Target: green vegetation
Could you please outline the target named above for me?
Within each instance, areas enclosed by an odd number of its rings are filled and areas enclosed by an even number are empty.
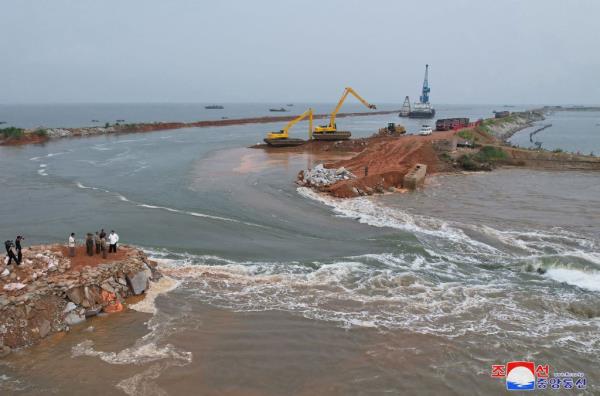
[[[458,131],[458,136],[466,140],[468,140],[472,142],[476,140],[477,140],[476,136],[474,135],[472,130],[468,129],[466,129],[459,132]]]
[[[24,135],[24,130],[20,128],[10,127],[6,128],[0,129],[0,136],[5,139],[19,139],[23,137]]]
[[[507,154],[501,148],[492,146],[484,146],[475,156],[481,161],[490,161],[488,162],[494,161],[503,160],[508,158]]]
[[[508,159],[508,155],[501,148],[492,146],[484,146],[476,154],[467,154],[463,155],[457,159],[457,164],[463,169],[469,171],[490,171],[496,163]]]
[[[46,129],[38,129],[34,132],[36,136],[43,137],[47,137],[48,135],[48,133]]]
[[[562,153],[563,151],[562,149],[558,148],[556,149],[555,149],[551,152],[556,153]]]

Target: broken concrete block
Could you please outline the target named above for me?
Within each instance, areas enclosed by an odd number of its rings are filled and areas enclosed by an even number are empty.
[[[147,289],[148,285],[148,281],[149,279],[147,271],[142,270],[132,275],[130,274],[127,275],[127,280],[134,295],[138,295],[143,293]]]

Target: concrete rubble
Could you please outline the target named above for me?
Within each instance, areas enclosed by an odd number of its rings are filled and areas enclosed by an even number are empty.
[[[122,247],[128,251],[123,260],[102,262],[92,267],[88,265],[81,268],[71,268],[70,258],[63,256],[60,247],[53,245],[42,245],[23,249],[23,263],[15,268],[14,264],[7,268],[3,262],[0,266],[0,333],[0,357],[7,355],[13,349],[31,345],[53,333],[65,331],[102,312],[110,313],[122,311],[124,300],[128,297],[142,294],[150,287],[151,281],[157,281],[160,276],[155,263],[148,259],[142,251],[128,247]]]
[[[322,164],[318,164],[314,168],[301,171],[298,180],[298,184],[305,186],[318,187],[328,186],[340,181],[353,179],[356,177],[353,173],[342,167],[335,169],[331,169],[325,168]]]

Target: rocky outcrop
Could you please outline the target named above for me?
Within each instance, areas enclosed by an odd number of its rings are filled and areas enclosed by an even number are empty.
[[[519,131],[532,126],[534,122],[543,120],[544,118],[543,113],[539,111],[533,111],[516,112],[505,118],[493,118],[484,120],[481,126],[485,131],[501,141],[505,141]]]
[[[90,317],[100,314],[118,312],[122,310],[126,297],[143,294],[160,275],[156,269],[156,263],[150,261],[142,251],[133,248],[121,247],[127,251],[118,261],[98,261],[97,265],[87,265],[81,268],[77,267],[72,268],[70,259],[62,254],[61,248],[56,246],[36,246],[25,250],[22,266],[10,269],[0,268],[0,319],[0,355],[7,353],[12,349],[31,345],[53,333],[69,331],[71,327],[83,323]]]

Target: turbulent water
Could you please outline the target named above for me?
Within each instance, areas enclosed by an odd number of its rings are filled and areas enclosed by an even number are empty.
[[[557,371],[582,371],[588,376],[588,394],[599,392],[600,373],[600,175],[595,173],[516,170],[433,177],[422,192],[343,200],[321,196],[291,183],[299,169],[327,159],[315,156],[274,154],[242,148],[259,140],[266,131],[281,126],[268,124],[53,141],[43,146],[0,148],[2,222],[0,232],[6,237],[25,233],[27,243],[63,241],[71,230],[81,235],[101,227],[117,230],[124,242],[141,246],[158,261],[167,276],[135,310],[92,320],[60,339],[51,338],[38,346],[12,355],[0,364],[0,390],[20,394],[118,393],[131,395],[228,394],[502,394],[505,383],[490,377],[491,365],[513,360],[529,360],[550,365]],[[363,136],[396,117],[377,116],[340,119],[338,124]],[[493,108],[446,109],[448,116],[485,117]]]

